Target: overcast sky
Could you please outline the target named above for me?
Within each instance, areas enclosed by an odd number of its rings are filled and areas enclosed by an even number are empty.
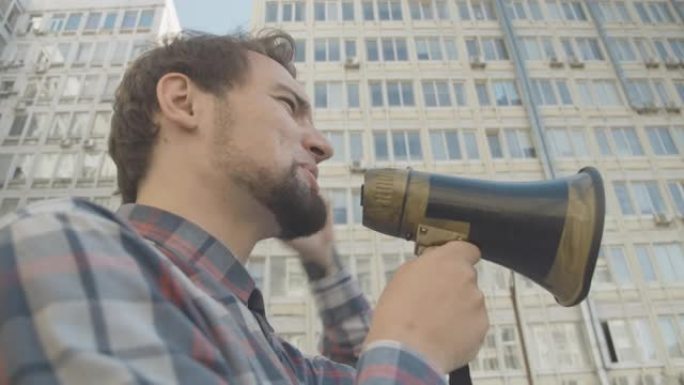
[[[183,29],[190,29],[219,34],[223,34],[234,31],[238,28],[248,31],[251,14],[252,0],[174,0],[180,21]]]

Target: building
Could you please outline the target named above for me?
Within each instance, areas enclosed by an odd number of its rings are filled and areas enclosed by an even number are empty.
[[[101,0],[97,2],[82,0],[1,0],[0,6],[0,138],[0,215],[37,200],[67,196],[83,196],[110,208],[118,207],[120,197],[114,195],[116,170],[112,161],[105,153],[114,92],[128,63],[162,35],[181,30],[173,2],[169,0]]]
[[[606,185],[607,213],[603,244],[589,300],[575,308],[561,308],[548,293],[521,277],[516,277],[522,321],[522,334],[517,332],[509,286],[510,273],[492,264],[481,263],[480,283],[487,296],[492,328],[477,358],[471,365],[476,384],[526,384],[524,357],[529,357],[535,384],[582,385],[633,385],[684,384],[684,114],[684,2],[648,0],[330,0],[326,1],[256,0],[253,9],[253,30],[270,27],[285,29],[296,38],[299,78],[313,101],[318,128],[324,131],[336,149],[336,156],[321,168],[320,180],[333,202],[340,252],[370,298],[375,300],[397,267],[412,256],[412,244],[370,232],[360,225],[359,189],[365,168],[390,166],[495,180],[540,180],[571,175],[587,164],[601,169]],[[270,319],[289,341],[313,353],[320,328],[297,261],[278,242],[265,242],[257,248],[249,266],[268,298]]]

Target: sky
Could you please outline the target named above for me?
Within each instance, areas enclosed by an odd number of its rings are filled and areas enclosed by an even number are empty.
[[[189,29],[219,34],[224,34],[229,32],[233,32],[238,28],[248,31],[252,7],[252,0],[174,0],[179,18],[183,29]]]

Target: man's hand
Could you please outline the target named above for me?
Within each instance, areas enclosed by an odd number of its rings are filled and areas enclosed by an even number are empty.
[[[480,251],[474,245],[464,242],[451,242],[441,246],[428,249],[420,257],[401,266],[383,292],[375,309],[372,326],[365,342],[367,344],[381,340],[392,340],[400,342],[425,355],[445,373],[449,372],[466,364],[475,357],[483,341],[489,326],[483,295],[477,285],[477,273],[474,266],[480,258]]]
[[[336,272],[340,267],[340,262],[335,254],[334,243],[334,236],[332,214],[332,210],[329,201],[325,200],[327,211],[326,223],[323,229],[311,236],[298,238],[284,242],[289,246],[298,252],[303,265],[310,279],[319,279]]]

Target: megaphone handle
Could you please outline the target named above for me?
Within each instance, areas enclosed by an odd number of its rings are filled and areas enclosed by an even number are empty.
[[[472,381],[470,375],[469,366],[467,365],[449,373],[449,385],[472,385]]]

